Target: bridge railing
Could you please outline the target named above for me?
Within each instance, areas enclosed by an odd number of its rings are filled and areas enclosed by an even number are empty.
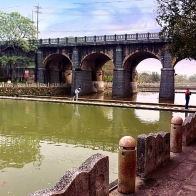
[[[151,40],[160,40],[159,33],[144,33],[140,34],[136,33],[137,34],[130,34],[112,35],[94,36],[76,37],[55,38],[43,39],[42,39],[35,41],[28,41],[31,42],[31,43],[39,46],[40,45],[64,45],[82,43],[95,43],[99,42],[99,43],[103,42],[107,42],[126,41],[133,41],[142,40],[146,41]],[[0,42],[0,45],[5,45],[6,43],[7,42],[4,41]]]

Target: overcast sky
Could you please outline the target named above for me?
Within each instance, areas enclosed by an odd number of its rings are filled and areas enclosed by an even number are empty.
[[[39,25],[38,25],[40,33],[38,38],[58,38],[72,36],[77,36],[79,37],[83,36],[102,35],[125,34],[155,32],[159,32],[160,28],[156,22],[156,0],[46,0],[27,0],[29,1],[21,0],[1,0],[0,9],[5,12],[9,12],[18,11],[21,15],[31,18],[37,25],[37,15],[36,11],[39,11],[38,17]],[[192,70],[195,65],[195,61],[194,64],[189,62],[189,69],[180,69],[180,72],[189,75],[193,74]],[[146,69],[149,71],[156,71],[160,72],[161,66],[156,65],[160,62],[155,61],[150,61],[151,63],[152,70]],[[144,60],[138,67],[139,71],[144,71],[149,61]],[[176,69],[181,66],[176,65]],[[180,63],[188,63],[184,61]]]

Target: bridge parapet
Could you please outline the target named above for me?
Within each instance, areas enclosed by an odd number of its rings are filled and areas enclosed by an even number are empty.
[[[41,39],[37,41],[29,41],[32,43],[39,46],[42,45],[63,45],[87,43],[99,43],[110,42],[129,41],[129,42],[136,41],[150,41],[148,40],[155,41],[160,40],[159,33],[143,33],[139,34],[137,33],[135,34],[130,34],[112,35],[94,36],[76,37],[55,38]],[[1,45],[5,45],[6,43],[5,41],[1,41],[0,44]]]
[[[135,33],[137,34],[130,34],[112,35],[94,36],[76,37],[63,38],[51,39],[42,39],[42,41],[38,42],[41,44],[39,45],[53,44],[57,44],[61,45],[66,44],[71,44],[90,43],[100,43],[107,42],[126,41],[147,41],[152,40],[150,41],[156,40],[160,40],[159,34],[157,33],[145,33],[141,34]]]

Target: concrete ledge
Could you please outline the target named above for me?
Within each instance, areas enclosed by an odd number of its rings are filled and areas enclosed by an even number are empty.
[[[35,101],[50,102],[63,103],[72,104],[91,105],[99,106],[114,107],[128,108],[143,109],[151,110],[168,111],[174,111],[191,113],[195,113],[196,111],[196,106],[189,106],[189,109],[184,109],[184,105],[158,104],[138,102],[111,100],[105,100],[107,101],[102,100],[84,99],[79,98],[78,101],[73,101],[72,98],[68,97],[61,97],[41,96],[20,96],[16,97],[4,96],[0,96],[0,99],[9,99],[18,100]]]

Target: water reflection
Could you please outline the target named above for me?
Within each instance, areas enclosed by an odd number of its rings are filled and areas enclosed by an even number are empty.
[[[153,122],[151,123],[159,121],[160,115],[159,116],[160,112],[159,111],[141,110],[136,109],[135,111],[135,115],[138,116],[141,121],[146,122]]]
[[[25,136],[17,136],[15,137],[10,135],[5,136],[1,135],[0,138],[1,143],[0,144],[1,157],[0,160],[1,160],[0,165],[0,170],[1,170],[7,167],[22,168],[23,168],[25,164],[36,161],[41,161],[40,149],[40,145],[38,140],[37,142],[34,137],[29,136],[23,137]]]
[[[80,114],[78,110],[78,105],[73,105],[73,107],[74,113],[76,118],[80,118]]]
[[[111,99],[115,100],[132,101],[136,102],[153,103],[161,103],[178,104],[185,105],[185,98],[184,93],[175,93],[175,100],[159,100],[159,93],[157,92],[138,92],[137,94],[133,94],[132,96],[124,98],[112,98],[111,93],[109,92],[105,92],[103,93],[96,93],[92,95],[83,97],[84,98],[99,99],[99,95],[100,96],[102,100],[111,100]],[[193,91],[190,100],[189,105],[196,105],[196,95]]]
[[[4,100],[0,100],[0,150],[1,154],[0,161],[0,169],[1,173],[0,178],[1,182],[9,182],[9,186],[0,187],[0,195],[6,196],[8,192],[21,196],[39,189],[46,187],[51,187],[60,177],[66,170],[72,167],[78,167],[83,161],[94,153],[99,152],[108,155],[110,159],[110,181],[117,179],[117,152],[119,139],[126,135],[131,135],[136,138],[138,134],[161,131],[168,131],[169,129],[172,116],[171,112],[141,110],[114,108],[110,107],[63,104],[28,101]],[[17,181],[19,175],[25,187],[22,191]],[[26,185],[27,181],[31,186]]]

